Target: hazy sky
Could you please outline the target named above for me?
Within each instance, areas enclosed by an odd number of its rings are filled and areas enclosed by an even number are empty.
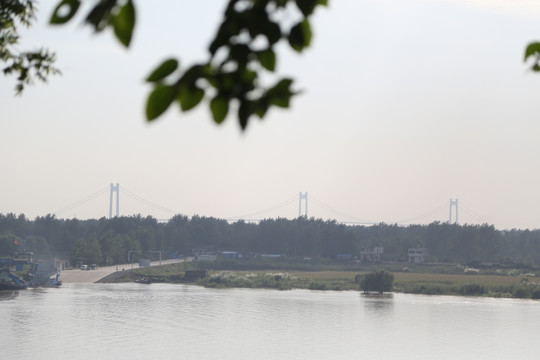
[[[109,33],[94,36],[79,16],[70,26],[55,28],[45,25],[57,0],[41,0],[38,24],[23,33],[21,48],[48,47],[56,51],[63,76],[51,78],[49,83],[27,88],[23,97],[13,97],[14,78],[0,78],[0,164],[1,168],[0,213],[23,213],[32,218],[60,211],[93,194],[103,192],[90,201],[57,214],[58,218],[96,218],[108,215],[108,185],[113,182],[145,200],[180,213],[228,218],[257,212],[288,203],[275,211],[258,214],[254,217],[297,217],[299,192],[309,192],[309,216],[347,220],[362,219],[375,222],[425,223],[449,220],[449,199],[459,199],[459,223],[487,223],[499,228],[540,228],[540,76],[528,71],[522,55],[528,42],[540,39],[540,1],[453,0],[331,0],[329,9],[319,9],[314,20],[314,40],[311,48],[299,57],[284,46],[280,49],[278,74],[295,77],[296,88],[305,92],[293,100],[291,111],[272,109],[264,120],[253,119],[243,134],[232,116],[221,126],[214,125],[206,105],[186,115],[172,107],[158,122],[147,124],[142,113],[149,88],[142,80],[165,57],[178,56],[183,64],[206,60],[207,46],[221,18],[225,0],[186,1],[138,1],[138,23],[131,48],[125,51]],[[149,214],[160,218],[172,215],[146,205],[121,191],[120,215]],[[344,215],[329,212],[328,206]]]

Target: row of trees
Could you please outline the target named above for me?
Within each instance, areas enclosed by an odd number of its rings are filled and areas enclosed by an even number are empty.
[[[29,220],[24,215],[0,214],[0,255],[5,256],[24,248],[32,251],[41,257],[59,257],[68,258],[74,263],[81,261],[99,264],[114,264],[126,262],[128,251],[160,251],[189,255],[197,248],[212,251],[237,251],[242,253],[279,254],[294,257],[316,257],[336,259],[339,254],[348,254],[354,257],[360,257],[362,251],[378,246],[384,246],[384,259],[391,261],[408,261],[408,248],[420,246],[429,249],[429,261],[456,262],[485,261],[500,262],[517,262],[529,264],[540,264],[540,230],[521,230],[499,231],[489,225],[460,225],[435,222],[428,225],[411,225],[406,227],[387,224],[368,226],[347,226],[331,221],[302,217],[291,220],[281,218],[264,220],[257,224],[240,221],[231,224],[225,220],[208,217],[177,215],[166,223],[159,223],[155,218],[136,216],[85,220],[71,219],[65,220],[49,215]]]

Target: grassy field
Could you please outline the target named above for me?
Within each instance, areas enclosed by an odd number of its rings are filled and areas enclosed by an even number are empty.
[[[394,273],[394,292],[434,295],[450,295],[525,298],[540,299],[540,281],[532,274],[524,275],[514,270],[497,271],[491,270],[485,273],[465,273],[463,269],[452,265],[424,266],[410,269],[399,266],[386,266],[379,265],[352,270],[348,269],[315,271],[295,270],[278,271],[274,269],[266,270],[209,270],[206,277],[190,282],[185,281],[184,276],[186,268],[186,264],[174,264],[146,269],[137,269],[127,273],[121,278],[115,279],[111,282],[119,282],[132,281],[144,277],[150,278],[153,282],[192,283],[207,287],[217,287],[270,288],[284,290],[296,288],[318,290],[359,290],[359,285],[355,280],[356,276],[370,271],[385,269]]]
[[[539,283],[520,276],[486,275],[472,274],[447,274],[425,273],[394,273],[395,278],[394,283],[394,289],[398,292],[422,294],[435,295],[459,295],[480,296],[503,297],[514,297],[529,298],[533,297],[533,292],[537,291],[534,297],[539,299],[540,295],[540,285]]]

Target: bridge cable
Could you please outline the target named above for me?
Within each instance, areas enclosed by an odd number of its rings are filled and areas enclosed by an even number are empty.
[[[86,203],[103,194],[109,190],[109,187],[104,187],[106,188],[101,189],[94,193],[82,199],[63,208],[55,212],[54,215],[58,215],[68,211],[74,208]]]
[[[477,214],[472,210],[466,206],[464,205],[462,201],[460,201],[459,204],[460,207],[463,208],[465,212],[474,218],[481,223],[487,223],[487,221]]]
[[[120,191],[124,193],[130,197],[143,203],[146,205],[150,206],[157,209],[174,214],[180,214],[180,212],[164,207],[152,202],[145,199],[128,190],[124,187],[120,187]]]
[[[227,220],[239,220],[248,218],[265,213],[277,210],[292,203],[296,201],[297,198],[298,197],[294,196],[278,204],[268,208],[258,211],[247,214],[240,216],[238,216],[227,218]]]
[[[375,224],[376,222],[358,218],[354,216],[349,215],[341,211],[335,209],[321,202],[321,201],[314,197],[310,194],[309,196],[309,200],[313,201],[314,203],[331,212],[335,214],[336,215],[351,219],[355,221],[356,222],[364,224]]]
[[[435,208],[417,216],[400,220],[395,222],[396,224],[403,223],[412,223],[412,222],[429,216],[434,214],[447,207],[448,205],[447,203],[443,203]]]

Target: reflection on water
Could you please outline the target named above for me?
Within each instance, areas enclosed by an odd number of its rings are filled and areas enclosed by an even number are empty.
[[[361,294],[364,304],[365,310],[375,312],[379,314],[385,314],[391,312],[394,304],[393,300],[394,300],[393,294]]]
[[[9,300],[14,298],[18,296],[19,292],[20,291],[0,291],[0,301],[5,300]]]
[[[286,291],[251,289],[208,289],[194,286],[163,284],[66,284],[58,289],[34,289],[0,294],[0,319],[1,359],[131,359],[296,359],[310,360],[376,358],[380,360],[425,359],[536,359],[535,342],[540,315],[539,302],[502,299],[434,297],[399,294],[378,296],[366,296],[353,291],[344,292],[296,290]]]

